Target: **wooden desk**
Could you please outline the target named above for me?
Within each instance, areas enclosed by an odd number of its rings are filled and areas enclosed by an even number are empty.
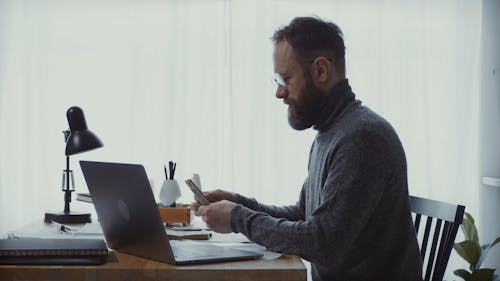
[[[122,280],[236,280],[298,280],[305,281],[307,277],[306,269],[301,259],[295,256],[285,255],[275,260],[264,260],[242,261],[183,266],[176,266],[141,258],[118,252],[112,252],[106,264],[99,266],[9,266],[4,265],[0,266],[0,280],[101,280],[105,281]]]
[[[285,255],[275,260],[257,260],[226,262],[196,265],[189,265],[175,266],[114,251],[109,254],[107,263],[99,266],[53,265],[39,265],[35,266],[29,265],[0,265],[0,280],[101,280],[105,281],[124,280],[219,280],[264,280],[268,281],[287,280],[291,281],[298,280],[305,281],[307,277],[306,269],[301,259],[295,256]],[[45,223],[43,227],[48,227]]]

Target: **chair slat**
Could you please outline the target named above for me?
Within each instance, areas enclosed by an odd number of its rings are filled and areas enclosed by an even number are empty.
[[[426,281],[430,280],[431,273],[435,266],[435,265],[434,264],[435,257],[436,253],[437,243],[440,237],[441,225],[442,221],[441,219],[437,219],[435,226],[435,230],[433,236],[431,247],[431,250],[429,256],[428,264],[433,265],[434,265],[434,266],[428,266],[426,271],[425,278]]]
[[[422,243],[421,250],[422,261],[424,261],[425,255],[426,252],[429,235],[430,230],[433,217],[427,217],[425,230],[424,231],[424,235]]]
[[[416,214],[415,219],[415,231],[418,235],[418,232],[420,224],[421,214]]]
[[[432,280],[436,280],[437,276],[444,275],[444,271],[446,267],[446,264],[443,264],[444,249],[446,244],[452,239],[453,239],[450,231],[450,227],[452,224],[451,222],[445,221],[442,233],[441,234],[442,240],[440,243],[433,274],[432,276]],[[450,242],[453,243],[454,241]]]
[[[435,280],[440,281],[441,281],[444,275],[446,268],[453,246],[458,229],[463,220],[463,218],[465,210],[465,206],[459,205],[457,205],[457,208],[455,218],[453,223],[450,227],[450,229],[447,242],[444,247],[444,250],[442,260],[443,267],[441,271],[439,276],[437,276]]]

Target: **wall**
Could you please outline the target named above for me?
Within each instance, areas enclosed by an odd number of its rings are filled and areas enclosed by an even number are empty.
[[[500,178],[500,51],[500,7],[500,1],[494,0],[483,0],[482,49],[482,64],[480,117],[481,128],[480,129],[480,175],[483,177],[491,177]],[[500,186],[496,187],[488,185],[480,184],[480,210],[478,225],[481,244],[488,243],[500,235]],[[490,253],[483,266],[497,269],[496,275],[500,275],[500,246],[497,245]]]

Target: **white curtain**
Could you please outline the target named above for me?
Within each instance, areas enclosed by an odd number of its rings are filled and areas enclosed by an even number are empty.
[[[477,214],[479,178],[478,173],[478,80],[481,21],[481,1],[429,1],[228,1],[156,1],[0,0],[0,234],[33,220],[41,220],[47,210],[62,210],[63,200],[60,183],[65,164],[63,130],[68,127],[65,112],[72,105],[83,107],[89,128],[102,138],[104,148],[71,157],[71,165],[75,172],[77,192],[87,192],[78,163],[82,159],[140,163],[145,165],[156,192],[163,179],[163,164],[171,160],[178,162],[177,178],[181,180],[199,172],[204,188],[222,187],[257,198],[266,203],[286,204],[295,203],[306,172],[308,153],[315,131],[296,132],[287,125],[285,105],[275,98],[270,78],[273,71],[271,34],[280,26],[288,23],[294,16],[315,15],[336,22],[345,32],[347,75],[358,98],[391,122],[399,134],[407,153],[410,194],[464,204],[471,213]],[[91,205],[73,201],[72,210],[92,211]],[[190,202],[192,196],[184,186],[182,202]]]

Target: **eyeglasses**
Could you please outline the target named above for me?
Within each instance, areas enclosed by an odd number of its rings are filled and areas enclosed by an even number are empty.
[[[274,86],[279,87],[277,86],[286,87],[287,84],[283,77],[279,74],[278,73],[274,73],[274,77],[272,78],[272,82]]]
[[[275,87],[281,86],[282,87],[286,87],[287,85],[287,81],[278,73],[274,73],[274,77],[272,78],[272,82]],[[317,59],[314,59],[312,60],[305,61],[310,64],[311,64]],[[331,62],[334,60],[332,58],[326,57],[327,60]]]

